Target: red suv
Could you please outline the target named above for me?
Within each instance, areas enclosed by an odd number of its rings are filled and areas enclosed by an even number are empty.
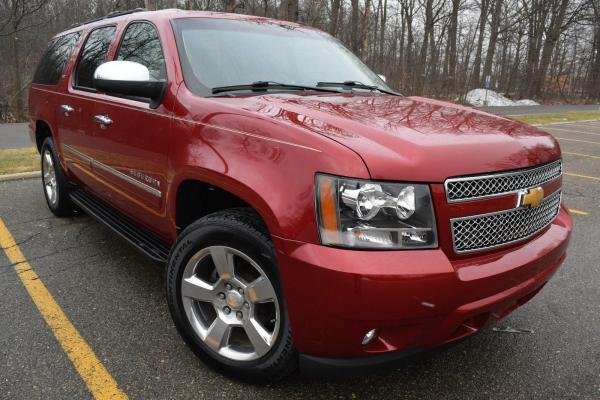
[[[166,265],[167,302],[178,330],[194,352],[207,363],[230,375],[253,381],[277,380],[297,369],[336,372],[389,364],[409,355],[460,339],[503,317],[532,297],[545,285],[564,260],[573,221],[561,201],[562,164],[559,146],[553,137],[536,128],[459,105],[417,97],[400,96],[337,40],[318,30],[298,24],[250,16],[174,10],[151,12],[135,11],[111,15],[61,33],[52,40],[36,72],[30,91],[31,135],[41,153],[44,191],[50,211],[62,217],[83,209],[153,259]]]

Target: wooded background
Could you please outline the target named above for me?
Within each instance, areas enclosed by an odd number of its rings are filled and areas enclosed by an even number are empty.
[[[378,73],[385,74],[391,86],[405,95],[421,95],[463,102],[467,90],[482,87],[486,76],[490,76],[493,89],[514,99],[529,98],[544,102],[563,102],[576,103],[600,101],[600,0],[261,0],[0,0],[0,121],[21,120],[26,118],[27,89],[37,62],[52,36],[74,24],[103,16],[113,11],[145,7],[149,9],[174,8],[234,12],[298,21],[326,31],[340,39]]]

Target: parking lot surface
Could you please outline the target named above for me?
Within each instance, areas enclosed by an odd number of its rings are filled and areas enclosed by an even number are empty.
[[[63,219],[55,218],[46,207],[39,179],[0,183],[0,216],[31,267],[64,313],[126,396],[132,399],[354,399],[600,399],[600,162],[600,122],[555,125],[543,127],[558,138],[564,153],[565,173],[563,180],[564,201],[573,211],[575,226],[568,257],[564,265],[541,293],[497,326],[532,330],[527,333],[497,332],[490,327],[443,352],[389,371],[342,380],[313,380],[297,375],[281,383],[265,386],[253,386],[230,380],[208,369],[183,343],[171,322],[164,296],[162,268],[143,257],[105,228],[86,216]],[[6,250],[0,253],[0,399],[89,399],[92,394],[32,300]]]

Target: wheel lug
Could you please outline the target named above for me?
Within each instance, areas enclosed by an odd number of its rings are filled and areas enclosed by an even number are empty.
[[[230,308],[226,306],[226,307],[223,308],[223,312],[226,314],[230,314],[231,310]]]
[[[219,294],[218,292],[218,297],[223,300],[226,297],[224,293],[220,292]]]
[[[244,307],[247,309],[249,309],[250,306],[248,302],[244,302]]]
[[[241,311],[238,311],[236,314],[236,315],[238,319],[242,319],[243,315]]]
[[[242,288],[238,288],[238,293],[243,295],[243,289]]]
[[[225,285],[225,286],[227,290],[231,290],[232,289],[232,285],[228,283]]]

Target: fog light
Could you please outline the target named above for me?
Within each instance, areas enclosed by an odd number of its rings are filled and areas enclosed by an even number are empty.
[[[368,344],[376,337],[377,333],[377,329],[372,329],[366,333],[362,340],[362,345],[366,345]]]

